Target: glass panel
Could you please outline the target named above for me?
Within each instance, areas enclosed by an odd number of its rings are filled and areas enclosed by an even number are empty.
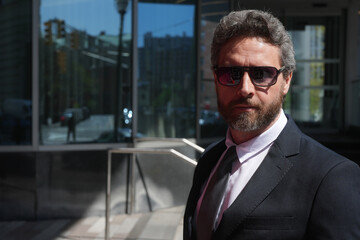
[[[357,78],[352,81],[351,92],[352,99],[350,100],[352,101],[351,105],[354,106],[352,110],[351,119],[351,125],[360,128],[360,107],[358,103],[360,102],[360,10],[358,10],[358,17],[357,24],[358,28],[357,35],[357,44],[356,49],[357,47],[357,72],[356,77]]]
[[[358,65],[357,70],[357,77],[360,78],[360,10],[358,10],[358,20],[357,24],[358,28],[357,33],[357,67]]]
[[[213,31],[223,15],[226,15],[229,8],[229,1],[224,1],[202,0],[201,32],[201,37],[200,41],[201,47],[200,57],[201,75],[201,80],[199,93],[200,97],[200,117],[199,121],[200,129],[200,138],[224,137],[226,132],[227,126],[225,122],[217,110],[217,100],[212,70],[211,69],[211,43],[213,36]]]
[[[337,88],[323,89],[325,88],[312,87],[292,86],[291,92],[288,96],[284,107],[286,112],[290,112],[292,117],[297,120],[300,125],[304,127],[321,127],[336,128],[338,125],[340,120],[339,109],[339,91]],[[296,103],[294,104],[289,104],[291,103]],[[300,104],[295,104],[297,103],[302,103]]]
[[[124,11],[118,11],[116,1],[85,0],[81,1],[43,0],[40,7],[40,95],[40,142],[45,145],[54,144],[94,142],[104,142],[125,141],[130,136],[131,130],[131,107],[123,99],[130,99],[130,74],[131,10],[131,2],[124,5]],[[125,113],[124,108],[130,109]],[[116,119],[117,124],[113,124]]]
[[[16,220],[17,221],[27,219],[37,219],[38,216],[36,207],[39,199],[37,195],[38,182],[37,177],[38,170],[36,167],[36,157],[37,153],[29,152],[19,152],[3,153],[0,153],[0,213],[0,221]],[[2,238],[9,239],[12,237],[4,237],[2,230]]]
[[[360,100],[360,79],[354,82],[351,90],[352,98],[352,102],[354,107],[351,121],[352,125],[360,128],[360,104],[359,106]]]
[[[102,151],[72,151],[70,152],[41,152],[37,154],[36,171],[37,179],[42,179],[37,184],[37,194],[36,211],[38,218],[77,218],[85,216],[98,215],[104,213],[105,203],[103,196],[105,189],[104,179],[106,178],[106,152]],[[119,192],[117,191],[120,185],[125,190],[126,180],[126,161],[117,158],[113,163],[112,181],[114,181],[112,186],[112,202],[114,205],[126,197],[126,190]],[[120,208],[123,212],[125,208]]]
[[[138,107],[139,121],[138,132],[145,136],[156,137],[195,137],[195,107],[196,67],[195,54],[196,48],[194,35],[195,15],[195,1],[191,0],[180,1],[181,4],[160,0],[162,1],[143,2],[139,2],[138,11],[138,24],[138,50],[139,54]]]
[[[332,18],[321,18],[307,19],[308,22],[314,22],[314,24],[307,23],[299,18],[289,18],[288,21],[290,31],[294,44],[295,56],[297,63],[297,70],[293,73],[292,85],[284,106],[285,111],[289,113],[300,125],[305,127],[338,128],[341,123],[340,99],[339,90],[340,69],[339,50],[336,44],[339,40],[337,27],[339,18],[336,17]]]
[[[31,40],[32,36],[32,1],[0,1],[0,30],[1,34],[0,43],[0,145],[31,145],[32,125],[32,83],[31,79],[32,75],[31,67],[32,57],[31,48],[32,44]]]

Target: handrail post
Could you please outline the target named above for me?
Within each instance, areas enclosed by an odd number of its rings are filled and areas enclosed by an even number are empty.
[[[109,223],[111,203],[111,156],[112,152],[110,151],[108,151],[107,168],[107,176],[106,195],[106,209],[105,215],[106,213],[105,220],[105,240],[108,240],[109,238]]]
[[[136,193],[135,186],[135,167],[136,153],[132,153],[132,157],[130,161],[130,209],[130,214],[133,214],[135,209],[135,191]]]

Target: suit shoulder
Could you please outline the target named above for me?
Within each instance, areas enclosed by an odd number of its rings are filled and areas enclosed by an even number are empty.
[[[329,172],[332,168],[342,165],[350,167],[359,168],[357,164],[344,156],[341,155],[330,149],[319,142],[308,136],[303,133],[301,140],[301,147],[300,156],[303,162],[308,162],[313,169],[322,169]]]

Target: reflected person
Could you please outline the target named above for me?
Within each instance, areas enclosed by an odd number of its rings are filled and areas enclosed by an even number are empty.
[[[68,143],[70,140],[70,136],[71,134],[75,143],[76,139],[76,120],[74,114],[75,113],[71,113],[71,114],[69,118],[67,123],[68,123],[67,141]]]
[[[200,158],[194,174],[193,183],[185,210],[183,239],[215,240],[233,239],[250,240],[277,239],[290,240],[304,239],[351,240],[360,239],[360,170],[357,164],[337,154],[305,135],[299,130],[290,116],[286,115],[282,109],[282,104],[289,89],[295,66],[293,46],[290,36],[279,20],[270,13],[256,10],[244,10],[231,13],[224,17],[216,27],[213,38],[211,52],[211,61],[215,82],[219,111],[228,124],[228,131],[224,139],[209,146]]]

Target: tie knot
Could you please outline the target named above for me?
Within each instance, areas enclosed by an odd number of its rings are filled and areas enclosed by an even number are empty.
[[[236,150],[236,146],[231,146],[231,147],[227,149],[227,151],[224,156],[221,162],[219,167],[219,171],[221,175],[229,173],[231,173],[232,169],[233,163],[235,160],[238,160],[238,158]]]

